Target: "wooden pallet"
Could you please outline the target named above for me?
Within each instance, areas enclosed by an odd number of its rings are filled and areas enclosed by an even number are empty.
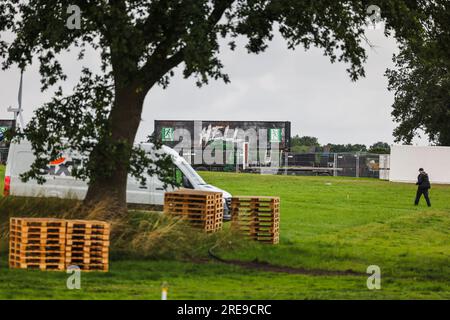
[[[203,199],[205,198],[211,200],[216,200],[223,197],[221,192],[208,191],[198,190],[189,189],[185,188],[181,188],[181,189],[171,192],[166,192],[167,196],[172,197],[177,197],[198,198]]]
[[[246,196],[242,197],[232,197],[232,206],[238,207],[240,211],[245,212],[260,212],[262,213],[267,212],[271,212],[279,210],[280,204],[279,198],[275,197],[261,197],[261,198],[253,196]]]
[[[221,192],[212,192],[186,189],[182,189],[177,191],[165,193],[164,212],[170,216],[185,220],[192,226],[200,229],[206,232],[216,232],[222,228],[223,214],[223,200]]]
[[[50,244],[25,244],[13,242],[10,241],[10,249],[24,251],[44,251],[48,252],[57,251],[64,251],[65,249],[65,244],[54,244],[56,245]]]
[[[67,265],[67,269],[68,268],[71,266],[75,266],[79,268],[80,268],[81,271],[86,272],[108,272],[109,268],[109,265],[107,264],[86,264],[76,263]]]
[[[64,233],[66,232],[66,228],[60,227],[48,227],[22,226],[15,225],[10,227],[10,232],[13,232],[17,234],[59,234]]]
[[[13,261],[19,263],[28,263],[26,264],[34,263],[38,263],[55,264],[64,263],[65,259],[62,257],[26,257],[19,255],[13,255],[9,258]]]
[[[101,264],[106,265],[108,264],[108,257],[104,258],[100,257],[69,257],[71,258],[66,258],[65,261],[67,265],[75,265],[79,264],[88,265],[90,264],[101,265]]]
[[[217,230],[221,230],[223,226],[222,222],[220,222],[210,225],[206,225],[205,227],[205,231],[208,233],[213,233],[217,231]]]
[[[10,238],[16,239],[18,241],[39,240],[63,239],[67,236],[65,232],[57,233],[45,233],[47,232],[42,233],[32,232],[32,233],[13,231],[11,230],[9,236],[10,234]]]
[[[73,259],[80,258],[102,258],[107,259],[109,255],[108,252],[104,252],[100,251],[96,252],[92,252],[78,251],[80,252],[74,251],[70,251],[65,253],[66,257],[66,259],[69,258],[75,258]]]
[[[109,235],[109,229],[108,231],[95,229],[78,229],[68,228],[67,230],[67,234],[76,235]]]
[[[232,198],[231,204],[232,228],[237,231],[242,235],[247,238],[262,242],[275,244],[279,243],[280,201],[278,197],[237,196]]]
[[[62,270],[64,265],[65,226],[65,222],[61,219],[45,218],[10,218],[9,245],[9,264],[11,268],[35,269],[44,270]]]
[[[64,270],[71,264],[79,264],[82,271],[108,271],[108,266],[110,226],[108,223],[100,221],[78,220],[69,220],[46,218],[11,218],[10,223],[10,241],[9,264],[11,268],[35,269],[44,270]]]
[[[61,271],[65,270],[65,265],[64,261],[61,263],[31,263],[19,262],[12,260],[9,264],[10,268],[28,269],[30,270],[34,269],[43,271],[47,271],[54,270]]]
[[[248,232],[240,230],[239,231],[240,233],[243,237],[248,239],[266,243],[274,244],[278,244],[279,242],[279,232],[262,233]]]
[[[67,247],[77,248],[80,247],[86,248],[95,247],[109,247],[110,243],[109,241],[103,240],[91,240],[77,239],[71,240],[73,239],[67,240],[66,238],[66,243]]]
[[[110,230],[110,224],[106,222],[102,221],[90,220],[67,220],[67,228],[71,228],[90,229],[95,229]]]
[[[65,261],[67,266],[74,265],[78,266],[83,271],[108,271],[109,265],[109,248],[110,226],[108,223],[101,221],[73,220],[67,222],[66,251],[66,257]]]
[[[65,228],[66,226],[66,220],[62,219],[52,218],[10,218],[10,225],[12,226],[33,227],[56,227]]]
[[[109,239],[109,233],[108,235],[88,234],[67,234],[67,236],[66,240],[69,241],[94,241],[92,242],[96,241],[101,242],[110,240]]]
[[[12,255],[24,257],[53,257],[64,256],[65,250],[54,251],[38,250],[30,250],[24,251],[19,249],[19,250],[12,248],[10,250],[10,255]]]
[[[101,253],[107,253],[109,252],[109,248],[110,247],[101,245],[95,246],[86,246],[80,245],[82,246],[67,246],[65,252],[66,250],[66,253],[76,252],[77,253],[90,253],[94,254]]]

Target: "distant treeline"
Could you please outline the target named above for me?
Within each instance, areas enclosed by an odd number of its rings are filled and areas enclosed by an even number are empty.
[[[322,145],[319,143],[318,138],[310,136],[303,136],[295,135],[291,140],[291,151],[296,153],[307,152],[329,152],[333,153],[352,152],[363,152],[381,154],[390,154],[390,145],[385,142],[377,142],[368,147],[363,144],[332,144],[330,143]]]

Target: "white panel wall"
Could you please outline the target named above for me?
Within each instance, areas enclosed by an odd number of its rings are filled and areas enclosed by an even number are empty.
[[[422,167],[429,175],[431,183],[435,183],[450,184],[450,147],[418,146],[411,146],[395,145],[391,147],[390,166],[389,180],[399,182],[416,182],[418,173],[418,169]]]

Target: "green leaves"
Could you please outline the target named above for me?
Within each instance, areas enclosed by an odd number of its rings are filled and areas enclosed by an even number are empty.
[[[113,1],[54,0],[51,4],[43,0],[33,0],[19,6],[15,0],[7,0],[0,8],[17,13],[15,23],[11,25],[11,13],[2,15],[0,26],[8,26],[17,36],[8,48],[8,58],[5,62],[5,68],[17,63],[24,65],[31,64],[33,56],[39,56],[44,90],[65,77],[57,60],[59,53],[68,50],[72,45],[82,47],[88,45],[101,50],[104,70],[115,70],[114,81],[121,81],[126,85],[136,81],[143,82],[148,90],[156,83],[168,86],[172,69],[184,62],[183,74],[187,77],[195,77],[198,85],[208,84],[209,79],[222,79],[227,83],[230,77],[222,72],[223,67],[220,57],[219,36],[228,39],[230,46],[234,49],[236,37],[245,37],[248,41],[246,47],[250,53],[261,53],[267,48],[277,29],[290,49],[318,47],[323,49],[324,55],[329,56],[331,62],[339,61],[347,63],[350,77],[355,80],[364,75],[363,64],[367,56],[362,46],[367,15],[366,10],[368,2],[323,0],[324,1],[298,0],[219,0]],[[386,20],[386,34],[395,29],[397,38],[416,36],[419,25],[416,18],[418,4],[410,1],[386,0],[378,3]],[[69,30],[65,25],[69,16],[67,9],[69,5],[76,5],[81,9],[82,29]]]
[[[35,114],[22,133],[18,133],[16,139],[26,139],[31,142],[35,158],[30,170],[21,176],[24,181],[34,179],[41,183],[46,182],[43,173],[50,162],[60,158],[66,154],[71,154],[73,163],[70,169],[72,176],[83,180],[87,179],[91,182],[100,177],[108,177],[115,171],[118,165],[126,165],[130,174],[140,180],[142,184],[146,183],[145,175],[158,175],[165,185],[177,185],[173,179],[171,157],[156,152],[162,145],[154,144],[154,155],[150,156],[144,149],[137,147],[125,140],[115,141],[111,139],[112,133],[109,119],[114,98],[112,81],[109,77],[94,75],[87,69],[83,69],[81,78],[72,95],[64,96],[61,88],[57,91],[52,101],[37,109]]]
[[[442,145],[450,145],[450,33],[448,27],[448,21],[450,21],[450,2],[441,0],[428,2],[423,9],[423,16],[428,18],[422,21],[424,28],[422,38],[413,38],[403,44],[400,53],[394,57],[395,69],[387,70],[386,75],[389,81],[389,90],[396,92],[392,115],[398,126],[393,132],[397,142],[402,141],[406,143],[411,143],[412,139],[421,132],[427,134],[430,142]]]
[[[148,142],[152,144],[150,153],[140,146],[133,147],[132,154],[129,163],[129,173],[140,181],[141,185],[145,185],[147,183],[146,176],[157,176],[163,183],[163,188],[165,189],[169,186],[176,187],[180,187],[180,181],[177,180],[175,174],[175,168],[171,156],[162,152],[161,148],[162,146],[158,139],[155,139],[149,135]]]
[[[12,5],[12,3],[8,2],[2,2],[0,5],[0,58],[5,59],[8,52],[8,43],[1,38],[3,32],[9,31],[13,28],[14,22],[14,15],[16,12],[16,6]]]
[[[33,117],[22,133],[18,133],[18,139],[26,139],[31,142],[36,159],[31,171],[23,175],[23,180],[36,179],[40,182],[44,182],[39,173],[47,166],[49,162],[58,159],[65,152],[72,151],[80,161],[81,167],[75,168],[71,173],[78,178],[85,179],[91,176],[89,155],[101,138],[109,134],[108,129],[108,119],[113,99],[114,98],[111,81],[108,77],[94,76],[88,69],[84,69],[79,83],[74,89],[74,93],[69,96],[64,96],[61,87],[56,93],[51,102],[45,104],[36,110]]]

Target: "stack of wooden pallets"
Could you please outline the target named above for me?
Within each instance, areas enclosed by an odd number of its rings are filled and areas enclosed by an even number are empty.
[[[72,220],[45,218],[10,218],[10,243],[9,264],[11,268],[51,270],[65,270],[70,266],[77,266],[84,271],[108,271],[108,265],[110,225],[103,221]]]
[[[198,190],[182,189],[177,191],[165,193],[164,210],[165,213],[174,217],[186,220],[192,226],[200,229],[208,233],[216,232],[222,229],[223,223],[223,198],[221,192],[200,191]]]
[[[66,221],[59,219],[25,218],[10,218],[10,241],[9,264],[11,268],[50,270],[65,270],[65,259]]]
[[[231,205],[232,223],[232,228],[248,238],[266,243],[277,244],[279,240],[280,203],[280,199],[276,197],[242,196],[232,197]]]
[[[109,244],[110,227],[108,223],[100,221],[74,220],[67,220],[67,226],[66,249],[66,258],[65,260],[67,268],[72,265],[77,266],[84,271],[108,271],[109,251]]]

